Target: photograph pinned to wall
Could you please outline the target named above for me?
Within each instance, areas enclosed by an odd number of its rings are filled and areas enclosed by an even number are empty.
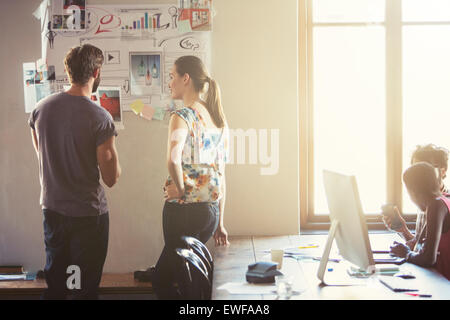
[[[37,102],[36,100],[35,77],[36,71],[36,67],[34,62],[30,62],[28,63],[24,63],[23,66],[24,95],[25,111],[27,114],[33,111]]]
[[[212,0],[179,0],[179,6],[180,10],[179,21],[178,20],[179,25],[184,25],[183,30],[187,30],[189,29],[185,26],[187,20],[190,25],[190,29],[193,31],[212,31]]]
[[[33,111],[39,101],[48,96],[52,93],[50,82],[46,79],[48,79],[48,73],[46,64],[44,64],[39,59],[37,63],[33,62],[25,63],[23,65],[23,71],[25,112],[29,113]]]
[[[66,31],[77,31],[86,29],[86,0],[52,0],[51,11],[51,30]]]
[[[162,67],[163,65],[161,52],[130,52],[130,77],[131,95],[136,96],[158,94],[162,94],[162,86],[163,82],[161,78],[163,76]]]
[[[99,105],[108,111],[111,115],[114,121],[116,129],[124,129],[123,122],[123,118],[121,100],[121,91],[120,87],[104,87],[98,87],[96,96],[98,100]]]

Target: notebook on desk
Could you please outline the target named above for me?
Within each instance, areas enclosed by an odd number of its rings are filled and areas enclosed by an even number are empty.
[[[418,291],[416,282],[412,280],[408,280],[397,277],[387,276],[379,276],[379,281],[394,292],[403,292]]]

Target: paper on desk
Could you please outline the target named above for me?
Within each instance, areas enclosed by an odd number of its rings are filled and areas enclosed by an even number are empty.
[[[305,248],[307,247],[294,247],[280,248],[285,251],[284,252],[285,254],[294,255],[313,255],[317,254],[321,255],[323,249],[322,249],[317,246],[318,247]],[[266,253],[270,253],[272,249],[267,249],[262,252]]]
[[[252,284],[245,282],[229,282],[217,288],[219,290],[227,290],[230,294],[249,295],[259,295],[257,294],[266,295],[274,295],[276,290],[276,284]]]
[[[5,281],[22,280],[26,280],[26,274],[13,275],[9,275],[5,274],[6,275],[0,275],[0,281]]]

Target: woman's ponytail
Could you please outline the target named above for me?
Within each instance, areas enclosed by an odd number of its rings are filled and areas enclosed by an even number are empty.
[[[226,123],[221,102],[221,95],[219,86],[215,80],[208,77],[209,89],[208,87],[206,102],[206,106],[210,114],[212,119],[218,128],[224,128]]]

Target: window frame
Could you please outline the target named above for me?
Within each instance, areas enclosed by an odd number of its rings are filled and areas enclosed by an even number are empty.
[[[329,26],[364,26],[368,23],[351,22],[347,23],[312,23],[313,11],[312,0],[298,0],[298,43],[299,61],[298,65],[299,85],[299,134],[300,184],[299,188],[300,210],[300,230],[324,230],[330,227],[329,215],[318,215],[314,213],[314,149],[313,128],[314,112],[313,89],[313,39],[312,35],[314,27]],[[374,22],[369,25],[381,25],[385,27],[386,37],[386,67],[386,107],[386,198],[387,202],[396,204],[402,213],[402,193],[403,135],[402,48],[403,43],[402,39],[403,27],[410,25],[450,25],[450,21],[424,21],[416,22],[402,21],[402,0],[385,0],[385,22]],[[368,228],[372,230],[386,230],[380,214],[366,214]],[[417,214],[405,213],[404,217],[409,228],[414,228]]]

